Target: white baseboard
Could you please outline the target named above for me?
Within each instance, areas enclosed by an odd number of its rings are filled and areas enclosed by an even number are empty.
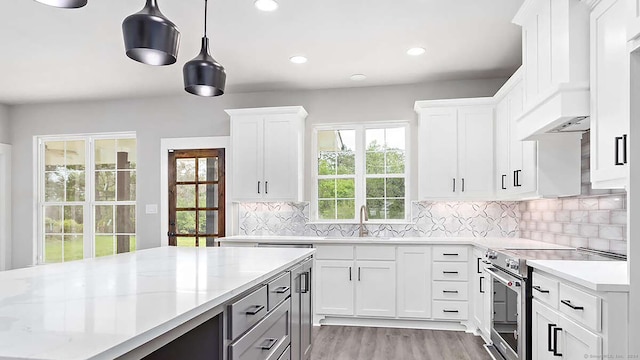
[[[395,328],[418,329],[435,330],[458,331],[462,331],[474,333],[474,329],[470,328],[468,322],[461,322],[426,320],[397,319],[341,317],[324,317],[317,320],[314,325],[356,326],[367,327]]]

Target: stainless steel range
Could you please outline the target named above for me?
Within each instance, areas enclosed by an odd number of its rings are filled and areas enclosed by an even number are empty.
[[[498,359],[515,360],[531,360],[531,312],[532,290],[530,280],[532,271],[527,265],[527,260],[575,260],[590,261],[625,260],[626,257],[616,254],[601,252],[583,248],[572,249],[489,249],[485,254],[485,263],[492,265],[487,270],[492,279],[490,283],[493,288],[491,303],[492,305],[491,338],[493,345],[490,349],[491,354]]]

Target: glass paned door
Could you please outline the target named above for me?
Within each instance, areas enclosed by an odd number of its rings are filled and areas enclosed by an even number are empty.
[[[189,246],[194,247],[215,246],[215,239],[225,236],[225,149],[203,149],[199,150],[175,150],[169,152],[169,246]]]

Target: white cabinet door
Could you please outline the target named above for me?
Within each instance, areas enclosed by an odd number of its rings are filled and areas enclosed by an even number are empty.
[[[626,0],[604,0],[598,4],[591,14],[591,174],[591,178],[594,188],[623,188],[626,184],[627,173],[626,158],[626,135],[629,131],[630,115],[629,105],[630,89],[630,71],[629,54],[627,48],[626,28],[625,19],[627,15],[627,5]]]
[[[396,266],[395,261],[356,261],[357,270],[356,301],[356,315],[361,316],[369,316],[392,317],[396,316]]]
[[[399,247],[397,261],[397,287],[398,317],[427,319],[431,317],[431,247]]]
[[[483,258],[482,252],[478,250],[474,250],[472,268],[473,274],[472,293],[473,321],[478,328],[482,330],[482,326],[485,320],[484,307],[484,298],[486,291],[486,282],[483,275],[483,269],[481,261]]]
[[[316,280],[316,313],[324,315],[354,315],[354,286],[356,278],[354,276],[354,262],[352,261],[317,260],[315,272]]]
[[[420,184],[420,199],[455,197],[457,191],[455,183],[457,175],[458,159],[458,137],[457,112],[455,108],[435,108],[426,110],[420,115],[420,158],[419,174]]]
[[[509,109],[510,101],[509,94],[504,99],[499,102],[496,107],[496,119],[495,140],[496,146],[495,150],[496,162],[496,177],[497,183],[496,187],[498,196],[501,197],[505,196],[510,188],[509,186],[510,175],[510,148],[511,144],[509,131],[511,118]]]
[[[532,360],[548,360],[557,359],[553,352],[553,344],[554,328],[558,326],[559,315],[553,310],[534,299],[532,303],[532,322],[531,326],[532,332]],[[585,352],[581,355],[584,356]]]
[[[265,198],[271,200],[280,200],[293,199],[297,198],[298,178],[297,152],[298,148],[297,144],[296,123],[285,116],[270,116],[265,118],[264,125],[264,190]]]
[[[482,106],[472,107],[461,107],[458,111],[459,141],[459,175],[460,179],[459,190],[462,197],[469,198],[491,198],[494,194],[494,125],[493,106]]]
[[[484,316],[483,321],[480,328],[483,334],[489,339],[491,332],[493,313],[492,312],[492,301],[491,294],[493,294],[493,288],[491,280],[491,276],[486,272],[486,266],[483,272],[483,288],[484,292],[483,301],[483,310]]]
[[[627,2],[628,10],[628,14],[627,39],[632,40],[640,36],[640,0],[624,0]]]
[[[240,118],[234,118],[232,122],[232,151],[231,155],[234,166],[232,171],[233,177],[233,196],[234,200],[253,200],[262,198],[264,193],[263,170],[263,119],[259,117],[244,117]]]
[[[558,347],[557,352],[561,354],[563,359],[583,359],[586,353],[594,358],[602,358],[602,338],[598,335],[578,325],[572,321],[562,317],[559,325],[563,331],[558,336]]]

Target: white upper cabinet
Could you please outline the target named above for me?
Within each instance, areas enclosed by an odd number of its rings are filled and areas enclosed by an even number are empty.
[[[627,161],[627,136],[630,124],[630,58],[627,48],[626,24],[624,20],[627,16],[628,11],[627,0],[601,0],[593,9],[591,15],[591,154],[591,180],[594,188],[622,188],[626,187],[628,170]]]
[[[634,40],[640,36],[640,0],[624,0],[627,4],[627,40]]]
[[[512,21],[522,27],[523,59],[524,110],[517,123],[517,139],[535,139],[571,119],[589,115],[589,7],[578,0],[526,0]]]
[[[440,199],[490,199],[495,196],[494,181],[494,107],[492,98],[481,98],[477,99],[466,99],[423,101],[416,102],[415,109],[419,116],[419,200]]]
[[[304,188],[303,182],[304,176],[304,131],[307,112],[301,107],[279,107],[274,108],[240,109],[226,111],[231,117],[231,146],[232,176],[230,180],[233,184],[231,198],[235,201],[302,201]]]

